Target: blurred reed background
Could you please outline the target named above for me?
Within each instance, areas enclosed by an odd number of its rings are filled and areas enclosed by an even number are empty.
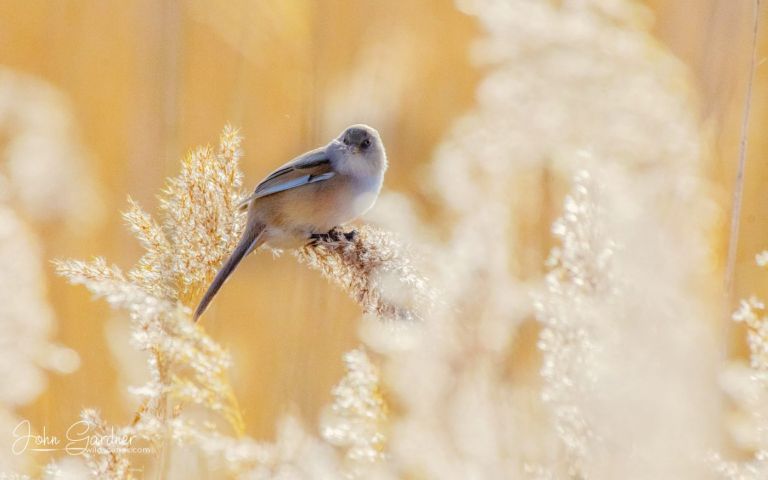
[[[476,90],[486,68],[472,62],[474,46],[481,33],[478,22],[447,0],[391,1],[356,0],[100,1],[0,0],[0,73],[12,79],[0,86],[0,145],[0,156],[10,156],[4,145],[23,133],[17,117],[65,114],[66,141],[80,146],[78,151],[51,141],[35,152],[78,170],[70,176],[43,169],[25,181],[24,189],[58,189],[84,194],[57,215],[34,215],[14,195],[10,200],[40,243],[49,301],[55,318],[52,339],[78,353],[81,365],[73,374],[48,374],[48,385],[37,398],[19,408],[18,415],[53,431],[65,431],[84,406],[98,406],[108,421],[122,422],[135,408],[124,386],[140,382],[145,362],[127,346],[125,319],[53,275],[47,259],[99,255],[128,267],[141,253],[117,212],[125,210],[128,193],[152,212],[165,178],[177,172],[180,158],[193,146],[214,142],[225,123],[239,127],[243,137],[245,184],[249,189],[276,165],[325,141],[349,123],[366,122],[380,129],[391,161],[384,189],[408,195],[424,218],[433,218],[436,229],[448,224],[435,200],[421,187],[434,151],[457,119],[475,106]],[[224,290],[204,322],[206,331],[234,354],[233,384],[244,411],[249,435],[271,439],[277,416],[292,408],[312,424],[343,371],[340,355],[356,346],[359,309],[346,295],[287,256],[274,259],[264,252],[251,258]],[[711,235],[711,277],[701,281],[717,287],[723,280],[732,194],[751,51],[753,4],[752,0],[650,0],[648,21],[662,47],[671,50],[689,68],[691,92],[710,150],[706,174],[714,186],[710,193],[720,207]],[[764,275],[754,265],[754,255],[768,245],[768,135],[768,72],[763,61],[768,51],[768,39],[763,28],[759,36],[742,217],[733,298],[768,294]],[[541,277],[551,244],[550,229],[567,188],[534,172],[509,187],[530,193],[529,215],[517,220],[520,240],[529,254],[512,268],[520,279]],[[523,331],[515,371],[533,374],[539,369],[535,327]],[[42,81],[57,92],[54,98],[19,92]],[[722,342],[737,353],[743,350],[743,332],[737,331]],[[55,194],[37,210],[60,210]],[[727,315],[715,314],[726,325]],[[1,88],[13,84],[10,95]],[[45,107],[50,100],[61,107]]]

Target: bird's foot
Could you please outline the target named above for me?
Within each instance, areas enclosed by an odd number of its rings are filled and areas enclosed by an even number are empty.
[[[330,241],[328,234],[326,234],[314,233],[310,235],[308,245],[313,246],[315,246],[320,243],[323,242],[325,243]]]
[[[357,236],[357,232],[353,230],[349,232],[344,232],[340,227],[335,227],[326,233],[315,233],[310,235],[310,245],[316,245],[321,242],[336,242],[345,241],[352,242]]]
[[[342,229],[338,227],[334,227],[334,228],[330,230],[327,234],[330,239],[335,242],[341,241],[343,239],[345,234]]]
[[[314,233],[310,235],[310,245],[316,245],[320,243],[327,243],[338,242],[343,234],[344,233],[334,229],[326,233]]]

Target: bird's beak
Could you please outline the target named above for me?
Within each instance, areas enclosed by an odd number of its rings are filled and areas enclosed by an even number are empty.
[[[357,154],[360,152],[360,148],[357,146],[353,146],[355,145],[349,147],[349,148],[352,153],[356,155]]]

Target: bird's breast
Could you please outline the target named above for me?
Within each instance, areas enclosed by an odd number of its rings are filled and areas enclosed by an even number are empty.
[[[319,203],[323,208],[316,209],[314,213],[315,218],[322,224],[318,226],[331,228],[354,220],[363,214],[373,206],[381,188],[381,180],[376,178],[363,178],[347,177],[339,175],[326,184],[322,186],[318,195],[324,199]]]
[[[350,182],[351,184],[352,209],[355,218],[362,215],[373,206],[380,192],[383,181],[383,176],[378,176],[354,180]]]
[[[382,179],[374,177],[366,178],[338,174],[328,180],[285,191],[259,199],[254,205],[257,214],[273,233],[268,237],[274,237],[270,243],[276,244],[284,237],[306,238],[313,233],[324,233],[337,226],[353,221],[373,206],[382,186]]]

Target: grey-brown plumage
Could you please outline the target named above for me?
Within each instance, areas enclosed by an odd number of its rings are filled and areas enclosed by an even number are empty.
[[[380,191],[388,161],[378,131],[366,125],[353,125],[326,146],[306,153],[285,164],[266,177],[243,203],[242,208],[248,210],[247,224],[240,242],[216,275],[193,315],[195,321],[202,315],[226,280],[247,255],[265,243],[278,248],[290,248],[306,244],[313,235],[325,233],[360,216],[373,205]]]

